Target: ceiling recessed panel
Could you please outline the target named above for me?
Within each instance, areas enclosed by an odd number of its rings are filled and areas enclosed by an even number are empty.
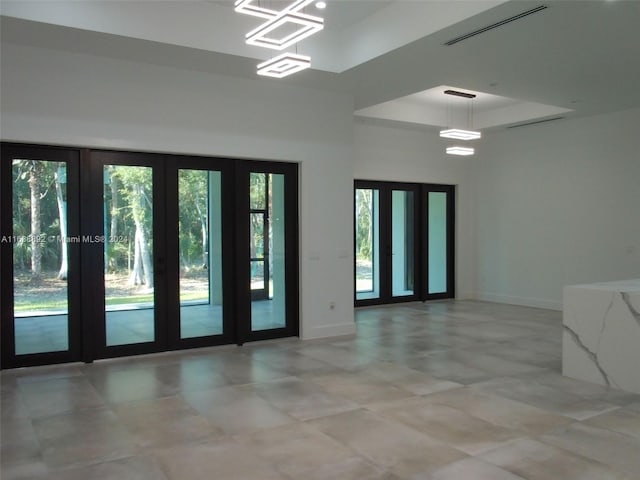
[[[438,127],[478,129],[498,127],[570,112],[570,109],[501,96],[448,85],[441,85],[427,90],[359,110],[355,112],[356,116]],[[445,94],[446,90],[454,90],[475,95],[473,99]]]

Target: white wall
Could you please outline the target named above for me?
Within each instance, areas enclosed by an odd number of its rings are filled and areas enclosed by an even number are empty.
[[[389,126],[357,120],[354,129],[354,174],[356,179],[408,182],[449,184],[456,185],[456,298],[470,298],[474,295],[475,261],[473,254],[474,233],[473,228],[473,187],[471,175],[472,157],[457,157],[446,155],[445,150],[446,144],[438,135],[438,131]]]
[[[279,81],[242,79],[10,44],[2,44],[0,133],[3,140],[246,158],[258,158],[300,162],[301,302],[301,335],[307,338],[353,333],[352,178],[362,179],[453,184],[457,185],[456,250],[456,297],[475,298],[560,309],[562,285],[640,277],[640,109],[574,120],[567,120],[487,134],[478,144],[476,157],[448,157],[437,131],[395,127],[353,120],[353,102],[351,96],[289,86]]]
[[[263,79],[249,80],[112,59],[4,43],[2,47],[1,134],[3,140],[135,150],[279,160],[300,162],[301,302],[301,335],[305,338],[353,333],[352,224],[352,122],[353,100],[350,96],[288,86],[281,82]],[[333,301],[335,310],[328,308]]]
[[[562,286],[567,285],[633,278],[640,278],[640,108],[617,113],[572,120],[564,120],[503,131],[486,136],[473,163],[476,186],[476,257],[478,261],[477,298],[495,301],[560,309],[562,300]]]

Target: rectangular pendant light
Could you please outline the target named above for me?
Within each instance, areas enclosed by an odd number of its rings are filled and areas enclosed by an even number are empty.
[[[324,21],[322,18],[301,13],[288,11],[285,10],[276,17],[274,17],[250,32],[246,36],[246,43],[252,45],[264,47],[278,50],[282,50],[323,29]],[[288,24],[292,24],[300,26],[293,32],[281,37],[269,36],[267,35]],[[284,31],[289,31],[286,27]]]
[[[477,131],[473,131],[460,129],[448,129],[440,131],[440,137],[462,140],[472,140],[481,138],[481,132]]]
[[[257,72],[259,75],[268,76],[276,78],[282,78],[310,67],[310,57],[291,53],[285,53],[283,54],[259,64]]]
[[[264,8],[254,4],[254,0],[236,0],[234,7],[234,11],[245,14],[259,17],[264,18],[273,18],[277,16],[279,12],[274,10]]]
[[[455,155],[466,156],[473,155],[475,151],[474,148],[456,146],[446,147],[446,153],[450,155]]]
[[[260,0],[236,0],[234,4],[234,9],[236,12],[250,15],[265,18],[274,18],[279,14],[285,12],[297,12],[317,0],[297,0],[295,1],[287,7],[280,11],[273,10],[261,7],[255,4]]]
[[[281,10],[274,10],[262,7],[261,0],[235,0],[233,9],[237,12],[266,19],[267,20],[246,35],[246,44],[278,50],[282,50],[323,29],[325,23],[322,18],[306,14],[300,11],[317,0],[294,0]],[[285,53],[257,65],[257,74],[277,78],[282,78],[310,67],[310,57],[291,53]]]

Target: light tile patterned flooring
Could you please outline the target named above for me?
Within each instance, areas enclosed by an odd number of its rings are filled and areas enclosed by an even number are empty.
[[[640,397],[560,376],[561,318],[560,312],[471,301],[448,301],[357,310],[357,337],[305,342],[296,339],[114,360],[83,364],[4,371],[1,375],[1,479],[182,480],[393,479],[452,480],[599,480],[640,478]]]

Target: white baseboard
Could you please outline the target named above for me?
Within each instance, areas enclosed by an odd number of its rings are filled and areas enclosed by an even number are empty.
[[[351,323],[336,324],[313,327],[303,327],[301,333],[301,338],[305,340],[336,337],[350,335],[355,335],[356,331],[356,326],[354,322],[349,322]]]
[[[562,311],[562,302],[548,300],[536,298],[514,296],[491,293],[476,293],[475,298],[478,300],[500,303],[524,306],[547,309],[551,310]]]
[[[460,300],[472,300],[477,299],[477,296],[475,292],[458,292],[456,295],[455,299]]]

